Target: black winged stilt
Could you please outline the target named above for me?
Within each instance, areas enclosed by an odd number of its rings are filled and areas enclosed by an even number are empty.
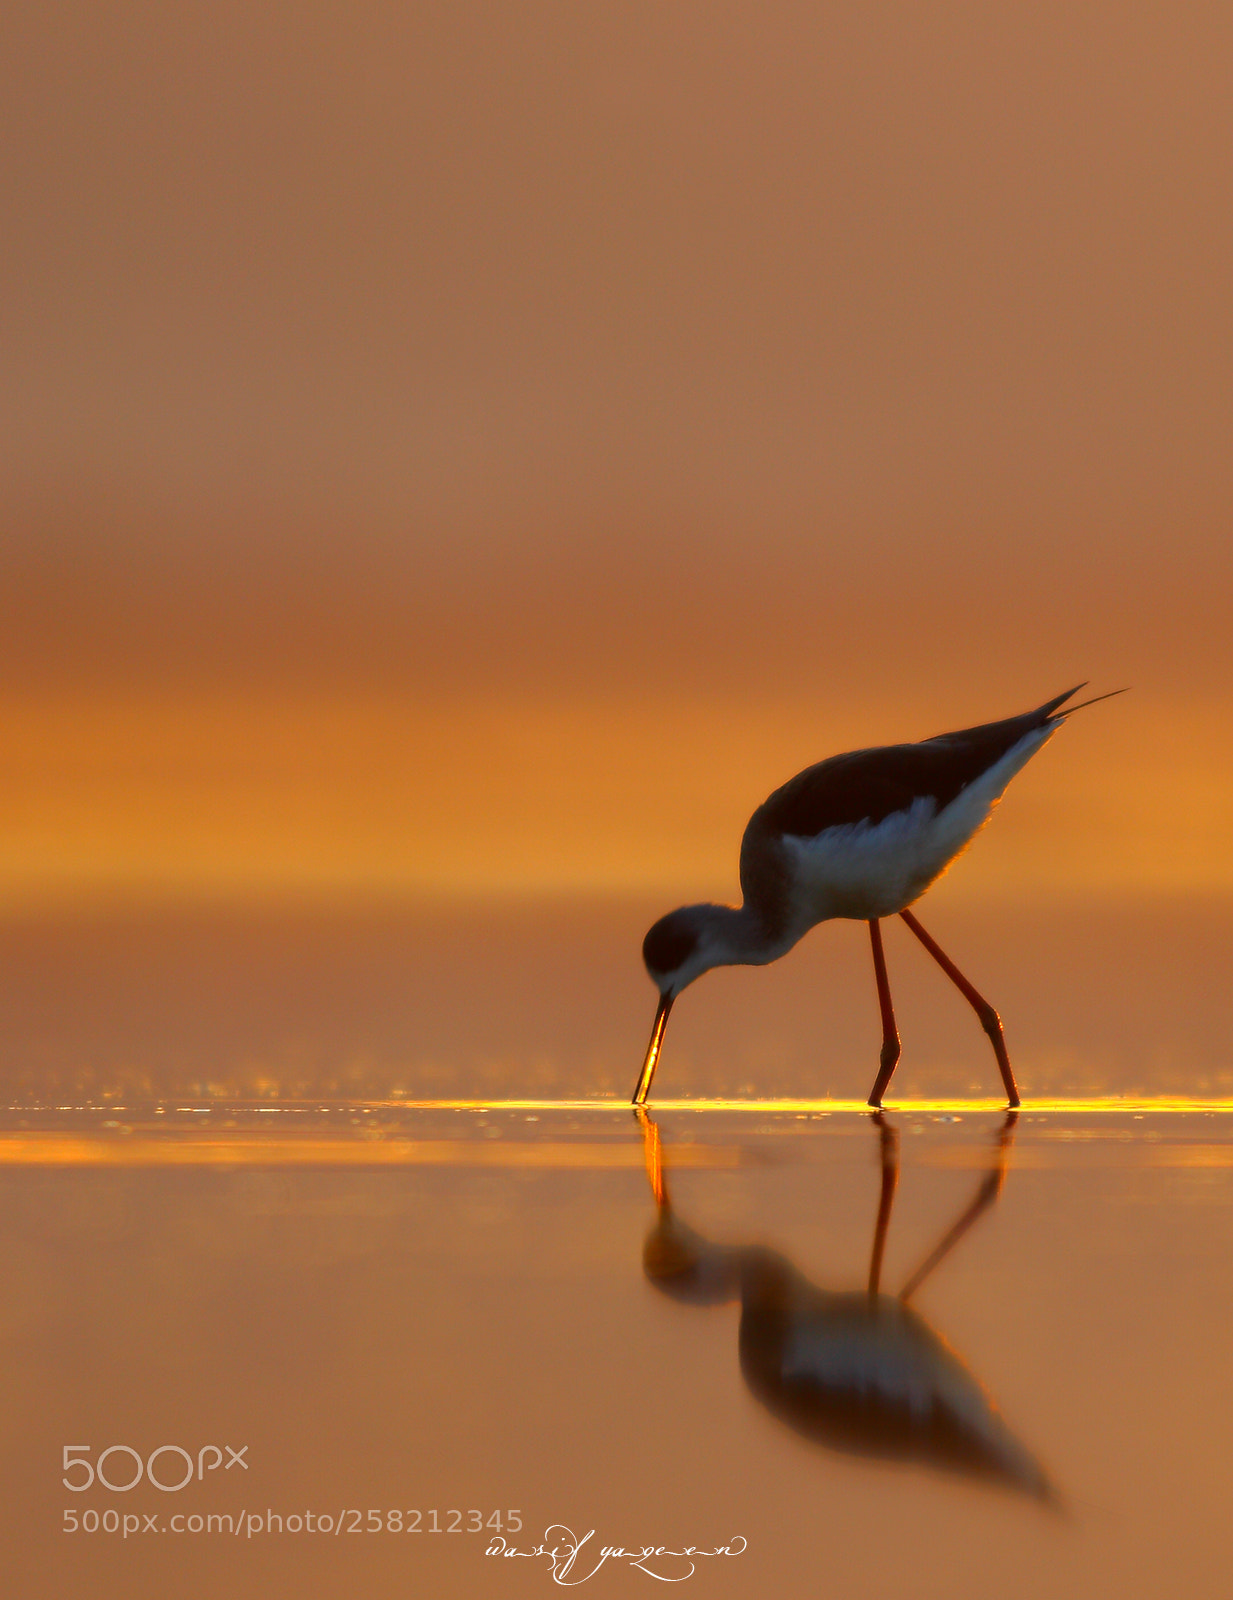
[[[908,910],[979,831],[1012,778],[1043,745],[1067,716],[1096,700],[1065,707],[1081,684],[1025,714],[912,743],[847,752],[805,769],[772,794],[749,819],[740,848],[741,907],[704,904],[679,908],[656,922],[643,941],[643,959],[661,995],[649,1045],[633,1097],[635,1106],[647,1101],[671,1007],[681,991],[711,967],[774,962],[816,924],[834,918],[868,921],[883,1030],[880,1067],[868,1104],[880,1106],[901,1051],[882,946],[880,919],[898,914],[972,1005],[991,1040],[1010,1107],[1020,1103],[999,1016]]]
[[[683,1220],[671,1202],[660,1132],[649,1110],[638,1107],[647,1169],[658,1217],[644,1243],[643,1268],[651,1284],[675,1300],[701,1307],[740,1301],[739,1354],[742,1373],[755,1399],[805,1438],[846,1454],[908,1462],[972,1476],[1019,1490],[1060,1511],[1063,1502],[1039,1463],[1006,1425],[980,1381],[908,1302],[978,1220],[996,1204],[1004,1185],[1017,1111],[1009,1111],[997,1136],[993,1159],[973,1199],[896,1295],[881,1291],[881,1270],[899,1171],[898,1134],[875,1112],[881,1147],[881,1191],[866,1290],[831,1290],[814,1284],[785,1256],[770,1248],[726,1245],[703,1235]]]

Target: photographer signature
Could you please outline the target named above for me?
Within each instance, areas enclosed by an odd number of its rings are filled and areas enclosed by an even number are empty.
[[[679,1582],[694,1575],[697,1561],[715,1557],[740,1555],[747,1549],[747,1541],[738,1535],[727,1544],[710,1549],[689,1546],[679,1550],[649,1545],[627,1549],[621,1546],[593,1547],[579,1559],[580,1552],[595,1537],[593,1529],[579,1539],[564,1525],[556,1524],[546,1528],[543,1543],[524,1550],[512,1546],[501,1536],[494,1537],[486,1551],[486,1555],[510,1558],[542,1558],[550,1563],[552,1581],[563,1586],[573,1586],[589,1580],[608,1561],[625,1562],[659,1581]],[[589,1570],[583,1570],[593,1560]]]

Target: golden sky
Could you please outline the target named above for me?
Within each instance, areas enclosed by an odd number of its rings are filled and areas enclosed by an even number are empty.
[[[1025,709],[1081,679],[1135,694],[1085,713],[1017,781],[994,828],[953,880],[967,893],[1233,886],[1230,651],[1233,394],[1231,14],[1208,4],[441,4],[66,4],[16,5],[0,60],[5,248],[0,255],[0,903],[82,894],[622,889],[733,894],[738,833],[750,809],[796,768],[841,748],[911,738]]]

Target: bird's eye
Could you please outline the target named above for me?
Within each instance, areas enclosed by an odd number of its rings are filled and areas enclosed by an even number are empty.
[[[674,913],[659,920],[650,930],[643,941],[643,960],[650,972],[664,974],[677,971],[692,955],[697,945],[697,937],[694,931],[683,923]]]

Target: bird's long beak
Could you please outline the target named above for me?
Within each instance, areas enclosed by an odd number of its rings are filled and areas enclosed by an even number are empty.
[[[670,1209],[664,1167],[660,1134],[659,1129],[651,1113],[641,1105],[635,1105],[635,1115],[640,1125],[644,1142],[644,1157],[648,1177],[657,1206],[661,1213]]]
[[[642,1105],[647,1099],[657,1064],[668,1017],[674,1000],[672,994],[661,994],[650,1040],[645,1058],[632,1100],[633,1105]]]

